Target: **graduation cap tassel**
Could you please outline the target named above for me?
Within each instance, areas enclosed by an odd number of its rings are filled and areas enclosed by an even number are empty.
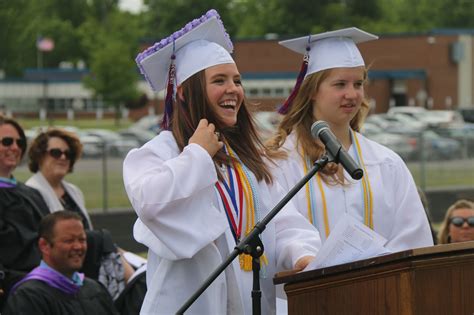
[[[283,115],[287,114],[290,108],[293,101],[296,96],[305,77],[307,71],[309,58],[309,45],[307,48],[307,52],[304,57],[295,85],[291,93],[283,105],[279,108],[278,112]]]
[[[309,35],[307,41],[306,52],[303,59],[303,62],[294,87],[291,93],[283,105],[279,108],[278,112],[281,114],[287,114],[291,106],[293,101],[297,94],[304,79],[307,72],[309,60],[309,53],[310,49],[311,35]]]
[[[174,47],[174,41],[173,43],[173,53],[171,57],[171,63],[169,69],[168,77],[168,81],[165,100],[165,105],[163,118],[162,125],[162,129],[169,130],[171,123],[172,116],[173,110],[173,104],[176,98],[176,68],[174,60],[175,60]]]

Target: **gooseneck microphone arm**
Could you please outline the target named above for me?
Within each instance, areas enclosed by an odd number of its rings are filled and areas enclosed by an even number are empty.
[[[334,162],[340,163],[347,172],[352,178],[357,180],[361,179],[363,175],[363,171],[357,163],[353,159],[344,149],[339,141],[335,136],[330,129],[328,124],[324,121],[316,121],[311,127],[311,133],[314,139],[320,139],[325,146],[328,153],[330,155],[334,158]]]

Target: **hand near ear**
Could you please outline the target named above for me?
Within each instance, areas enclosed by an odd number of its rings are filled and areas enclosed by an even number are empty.
[[[206,150],[212,158],[223,146],[223,142],[218,140],[219,138],[215,131],[215,127],[214,124],[210,123],[205,119],[201,119],[194,133],[189,140],[189,144],[194,143],[198,144]]]

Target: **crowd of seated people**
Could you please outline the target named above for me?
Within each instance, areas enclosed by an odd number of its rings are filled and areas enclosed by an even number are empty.
[[[27,143],[25,134],[22,128],[14,119],[0,115],[0,253],[0,313],[13,286],[34,268],[40,265],[41,253],[38,244],[38,231],[41,219],[47,215],[62,210],[68,210],[77,214],[81,219],[87,239],[87,251],[80,269],[87,276],[101,283],[113,299],[127,306],[124,294],[136,294],[133,289],[140,291],[147,290],[143,280],[137,283],[137,279],[142,279],[144,274],[143,267],[138,273],[143,275],[136,276],[138,265],[132,266],[125,258],[124,251],[115,244],[108,230],[94,230],[84,202],[83,194],[78,187],[64,180],[65,175],[73,171],[74,163],[80,158],[82,146],[76,135],[60,129],[53,129],[40,133],[33,141],[30,148],[28,165],[34,175],[24,184],[16,180],[13,172],[27,152]]]

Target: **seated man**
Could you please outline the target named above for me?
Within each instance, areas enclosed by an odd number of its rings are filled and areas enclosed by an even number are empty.
[[[81,274],[77,272],[82,266],[87,250],[86,236],[81,217],[75,213],[67,211],[59,211],[46,215],[40,223],[38,244],[42,255],[42,260],[40,266],[32,270],[27,276],[14,286],[9,295],[3,315],[16,314],[117,314],[112,299],[104,287],[93,280],[86,278]]]

